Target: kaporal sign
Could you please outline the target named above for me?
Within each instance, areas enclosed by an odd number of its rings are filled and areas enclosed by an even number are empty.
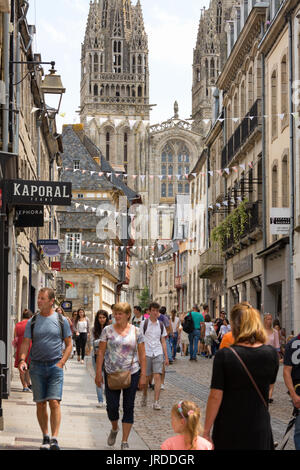
[[[68,206],[71,205],[72,197],[72,184],[68,182],[31,181],[19,180],[9,180],[5,182],[5,192],[6,202],[9,204],[24,204],[29,205],[33,204],[46,205]]]

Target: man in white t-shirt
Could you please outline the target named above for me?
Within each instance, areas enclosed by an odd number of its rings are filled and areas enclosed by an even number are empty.
[[[147,382],[147,386],[144,388],[141,406],[147,406],[147,396],[148,384],[153,373],[154,383],[154,401],[153,408],[156,410],[160,410],[159,400],[161,385],[161,375],[163,371],[164,359],[165,356],[165,365],[169,365],[169,362],[167,352],[166,341],[167,333],[165,327],[162,322],[158,321],[158,318],[160,314],[159,309],[160,308],[159,304],[152,302],[149,307],[150,311],[150,317],[142,322],[141,329],[144,335],[147,366],[146,370]]]

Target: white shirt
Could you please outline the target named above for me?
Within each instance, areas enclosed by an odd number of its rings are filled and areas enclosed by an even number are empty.
[[[230,325],[222,325],[220,329],[220,336],[223,337],[226,333],[231,331],[231,329]]]
[[[171,321],[172,325],[173,333],[175,333],[178,325],[179,319],[178,317],[175,317],[174,323],[173,321]]]
[[[213,327],[213,323],[211,322],[205,322],[205,337],[207,337],[211,334],[211,330]]]
[[[146,320],[143,321],[141,325],[140,330],[144,335],[146,356],[150,357],[154,357],[163,354],[163,349],[161,343],[161,328],[159,320],[153,323],[149,317],[148,321],[148,325],[145,334],[144,333],[144,324]],[[168,336],[164,325],[163,330],[162,336],[164,337]]]
[[[82,320],[84,321],[78,321],[77,326],[77,331],[80,333],[88,333],[88,321],[86,320]]]

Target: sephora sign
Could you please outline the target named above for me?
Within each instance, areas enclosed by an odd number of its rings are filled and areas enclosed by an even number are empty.
[[[17,180],[9,180],[4,182],[4,195],[6,203],[16,205],[14,204],[22,205],[20,204],[29,205],[48,205],[67,206],[71,205],[72,197],[72,184],[68,182],[31,181]]]

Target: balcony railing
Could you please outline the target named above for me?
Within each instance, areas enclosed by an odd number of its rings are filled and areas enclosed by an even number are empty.
[[[222,168],[224,169],[231,161],[240,149],[246,142],[250,137],[256,128],[259,126],[260,122],[259,116],[261,115],[261,100],[257,99],[247,114],[243,119],[241,123],[229,139],[226,145],[223,147],[221,157]]]
[[[216,274],[223,273],[224,261],[224,257],[221,252],[219,248],[215,245],[204,252],[200,255],[200,261],[199,276],[202,278],[206,278],[208,279],[216,275]]]
[[[244,225],[243,232],[239,235],[240,241],[248,235],[250,235],[257,229],[262,228],[262,218],[260,202],[258,200],[250,206],[247,210],[248,216],[247,220]],[[236,243],[234,236],[233,230],[231,230],[229,235],[224,243],[223,250],[226,251],[233,247]]]

